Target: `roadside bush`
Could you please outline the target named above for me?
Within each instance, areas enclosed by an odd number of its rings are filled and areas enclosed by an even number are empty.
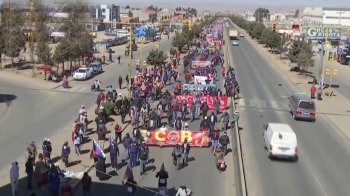
[[[105,111],[107,116],[109,116],[113,114],[114,112],[115,104],[111,102],[106,102],[101,105],[104,107],[104,111]],[[99,109],[100,108],[96,107],[95,112],[96,115],[98,115]]]

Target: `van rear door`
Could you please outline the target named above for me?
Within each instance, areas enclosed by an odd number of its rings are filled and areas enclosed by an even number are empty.
[[[271,144],[272,144],[273,148],[273,152],[274,154],[287,155],[294,155],[296,152],[297,142],[296,135],[294,134],[289,133],[285,133],[281,132],[283,133],[275,133],[273,136]]]

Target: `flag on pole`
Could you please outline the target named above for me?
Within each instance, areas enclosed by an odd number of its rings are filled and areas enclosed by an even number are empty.
[[[113,144],[113,140],[114,140],[112,136],[110,136],[109,139],[109,144],[112,145]]]
[[[133,172],[131,167],[132,166],[128,165],[125,172],[123,182],[124,185],[126,183],[128,179],[133,180],[134,180]]]
[[[93,141],[93,151],[94,155],[99,156],[103,158],[105,158],[105,155],[103,151],[96,141],[94,139]]]

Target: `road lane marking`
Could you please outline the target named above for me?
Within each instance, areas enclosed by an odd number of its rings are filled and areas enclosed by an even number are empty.
[[[317,183],[320,187],[325,196],[328,196],[325,190],[317,177],[311,172],[311,173],[315,179]]]
[[[271,108],[276,109],[280,108],[280,104],[275,101],[270,101],[269,103],[271,106]]]
[[[245,101],[245,100],[241,98],[237,100],[237,105],[242,107],[246,106]]]

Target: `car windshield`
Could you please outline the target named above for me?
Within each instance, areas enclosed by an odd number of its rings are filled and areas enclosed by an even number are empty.
[[[86,73],[86,69],[79,69],[75,72],[80,73]]]
[[[307,109],[314,110],[315,108],[314,102],[302,101],[301,101],[299,105],[299,108],[303,109]]]

